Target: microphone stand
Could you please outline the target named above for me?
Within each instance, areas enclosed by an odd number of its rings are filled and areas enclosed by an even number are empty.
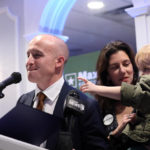
[[[5,96],[2,92],[5,87],[1,81],[0,84],[0,99],[4,97]]]
[[[0,92],[0,99],[1,99],[5,96],[2,92],[1,90]]]

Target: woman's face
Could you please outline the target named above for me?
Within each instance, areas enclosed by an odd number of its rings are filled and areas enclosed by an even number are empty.
[[[121,50],[111,55],[110,57],[108,69],[107,72],[108,70],[108,80],[110,80],[113,84],[113,85],[117,86],[121,85],[122,82],[132,83],[133,79],[133,77],[134,73],[132,64],[129,57],[128,56],[124,51]]]

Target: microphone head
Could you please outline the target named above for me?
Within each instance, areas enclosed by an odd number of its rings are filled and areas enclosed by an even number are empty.
[[[69,95],[78,99],[79,99],[79,94],[76,90],[73,90],[69,91],[68,95]]]
[[[11,75],[11,76],[13,79],[14,83],[19,83],[22,79],[21,74],[18,72],[13,72]]]
[[[64,109],[64,116],[70,115],[74,114],[72,115],[80,115],[84,113],[85,111],[85,105],[82,103],[80,99],[79,94],[76,90],[71,90],[66,97],[66,103]]]

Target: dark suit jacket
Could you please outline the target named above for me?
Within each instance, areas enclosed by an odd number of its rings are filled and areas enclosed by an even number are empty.
[[[108,145],[106,137],[107,137],[103,124],[101,115],[100,111],[99,106],[96,100],[92,100],[92,99],[88,97],[84,94],[79,91],[78,91],[82,102],[85,106],[85,113],[76,118],[74,126],[75,126],[72,132],[73,136],[73,147],[77,150],[104,150],[108,149]],[[60,93],[59,97],[54,110],[54,114],[52,115],[55,115],[59,117],[64,118],[64,112],[63,108],[65,99],[67,95],[70,90],[72,90],[74,89],[65,82]],[[33,106],[33,100],[35,92],[36,91],[32,91],[28,93],[21,96],[18,102],[29,106]]]

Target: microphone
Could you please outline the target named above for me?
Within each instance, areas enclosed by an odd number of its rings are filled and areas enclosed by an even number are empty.
[[[74,149],[73,146],[73,142],[74,134],[72,134],[74,129],[75,129],[75,128],[74,124],[75,126],[76,117],[84,113],[85,109],[85,107],[83,103],[82,103],[80,99],[79,94],[76,90],[73,90],[69,91],[67,96],[66,97],[65,103],[64,106],[64,118],[63,131],[60,131],[59,135],[58,149],[65,149],[70,150]],[[67,142],[67,147],[66,145]]]
[[[3,92],[2,91],[5,87],[14,83],[15,83],[15,84],[20,82],[22,80],[21,75],[19,72],[13,72],[10,77],[9,77],[3,81],[1,82],[0,83],[0,92]],[[4,97],[5,96],[1,93],[0,98]]]
[[[73,90],[69,91],[69,92],[66,98],[66,102],[64,110],[64,114],[65,116],[73,114],[74,115],[80,115],[84,113],[85,111],[85,105],[82,103],[81,102],[79,98],[79,94],[76,90]]]

